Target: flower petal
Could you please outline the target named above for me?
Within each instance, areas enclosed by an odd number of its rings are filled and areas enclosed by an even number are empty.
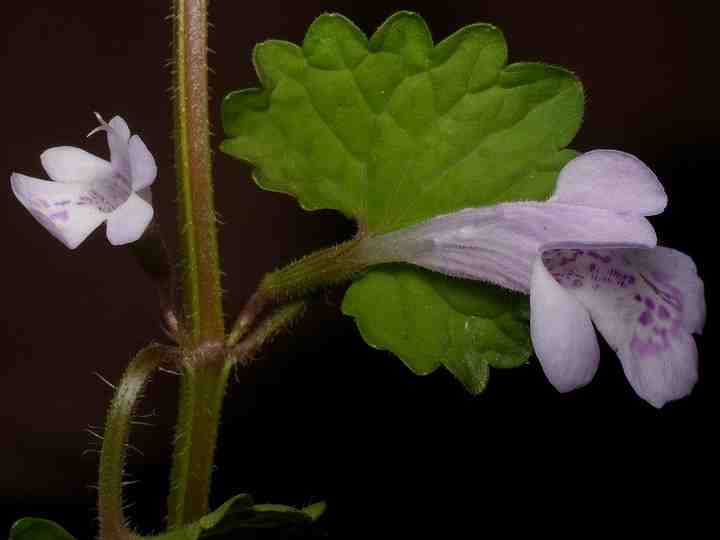
[[[133,242],[140,238],[151,221],[153,217],[153,207],[137,195],[133,193],[123,205],[110,215],[107,224],[107,237],[111,244],[116,245],[121,245]]]
[[[16,197],[35,218],[42,225],[54,236],[69,248],[74,249],[94,230],[106,219],[107,215],[94,206],[82,204],[81,199],[86,193],[86,187],[81,184],[73,183],[62,183],[43,180],[16,173],[12,173],[11,178],[11,186]]]
[[[533,267],[530,298],[531,312],[531,333],[534,350],[549,381],[561,392],[566,392],[585,385],[592,379],[597,369],[600,355],[597,339],[587,310],[567,291],[563,288],[551,277],[539,257]]]
[[[652,246],[656,245],[656,236],[650,223],[643,217],[617,213],[604,209],[558,203],[520,202],[500,204],[495,206],[469,209],[433,218],[421,224],[368,239],[364,246],[367,263],[374,264],[381,262],[407,262],[454,276],[486,281],[524,293],[529,292],[531,268],[544,244],[571,240],[588,242],[625,243]]]
[[[588,310],[597,329],[618,354],[627,377],[639,395],[657,407],[668,401],[689,394],[697,378],[697,351],[689,331],[699,330],[704,320],[704,301],[701,282],[690,259],[675,251],[664,248],[615,247],[611,249],[602,246],[578,245],[573,249],[550,249],[543,252],[543,264],[557,282],[575,297]]]
[[[132,185],[133,191],[139,191],[151,185],[155,179],[157,174],[157,165],[152,155],[143,141],[138,135],[133,135],[129,141],[129,154],[131,169]]]
[[[113,171],[123,177],[130,184],[132,172],[130,162],[128,139],[125,135],[125,129],[128,125],[119,117],[114,117],[115,123],[118,127],[120,131],[116,130],[113,126],[105,122],[103,118],[97,113],[94,113],[100,125],[88,134],[88,137],[100,131],[105,131],[111,157],[111,163]]]
[[[686,330],[691,333],[702,333],[706,317],[706,307],[703,282],[698,275],[696,265],[690,257],[679,251],[659,246],[651,250],[640,249],[632,251],[629,255],[635,266],[641,270],[661,287],[668,290],[681,305],[679,316]]]
[[[629,154],[614,150],[594,150],[571,160],[559,173],[555,193],[549,200],[553,202],[573,204],[609,209],[619,212],[626,212],[636,215],[648,216],[661,213],[667,204],[667,196],[662,185],[652,171],[639,159]]]
[[[114,116],[107,124],[114,129],[117,134],[121,137],[121,139],[127,142],[130,137],[130,130],[126,122],[123,118],[119,116]]]
[[[79,148],[68,146],[61,146],[48,149],[42,153],[40,158],[43,166],[50,178],[58,182],[81,183],[89,183],[100,178],[106,177],[112,174],[112,168],[109,162]]]
[[[638,395],[659,409],[666,403],[689,395],[698,379],[697,362],[698,353],[694,339],[682,326],[678,325],[667,336],[664,342],[656,342],[634,335],[630,342],[618,350],[618,355],[621,361],[625,375]]]

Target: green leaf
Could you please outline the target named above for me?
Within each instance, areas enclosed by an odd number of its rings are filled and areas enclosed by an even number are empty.
[[[222,144],[222,151],[251,163],[255,180],[262,188],[294,195],[305,209],[333,208],[357,220],[364,235],[384,233],[466,207],[486,205],[504,201],[542,199],[551,194],[559,169],[576,154],[565,149],[581,125],[584,92],[577,78],[562,68],[536,63],[506,64],[507,52],[503,34],[489,24],[470,24],[435,46],[423,18],[407,11],[391,16],[370,39],[341,15],[322,15],[311,25],[301,46],[281,41],[267,41],[256,46],[253,59],[263,88],[231,92],[223,102],[222,116],[227,138]],[[523,363],[529,355],[526,302],[485,285],[436,277],[418,268],[374,268],[350,287],[342,311],[353,316],[369,344],[395,352],[415,373],[429,373],[443,363],[475,394],[485,387],[489,366],[508,367]]]
[[[514,367],[525,362],[532,350],[527,332],[527,301],[525,297],[489,285],[468,283],[448,278],[443,275],[402,265],[389,265],[373,271],[352,286],[345,296],[343,311],[356,317],[359,329],[367,343],[377,348],[392,350],[414,372],[421,375],[431,373],[442,360],[447,369],[461,381],[469,392],[476,394],[481,393],[487,383],[489,367]]]
[[[257,504],[252,507],[253,516],[247,519],[241,520],[236,522],[235,527],[256,528],[272,528],[298,526],[308,525],[316,521],[324,512],[326,507],[324,502],[320,502],[301,509],[277,504]]]
[[[255,504],[250,495],[242,494],[230,499],[214,511],[191,524],[162,534],[153,538],[153,540],[198,540],[199,538],[214,537],[225,535],[237,529],[260,528],[288,528],[308,526],[315,522],[322,514],[327,506],[322,501],[300,509],[290,506],[274,504]]]
[[[75,540],[75,538],[63,528],[55,522],[49,520],[37,518],[22,518],[13,525],[10,531],[9,540]]]

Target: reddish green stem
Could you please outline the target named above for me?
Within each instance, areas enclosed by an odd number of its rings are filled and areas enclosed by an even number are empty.
[[[176,439],[168,505],[168,525],[174,527],[195,521],[208,512],[208,499],[219,421],[230,365],[223,357],[212,362],[193,365],[197,349],[215,349],[224,339],[219,260],[216,233],[216,220],[213,199],[208,111],[207,18],[207,0],[174,0],[174,88],[175,136],[178,184],[180,246],[182,261],[182,286],[184,295],[185,321],[189,341],[186,345],[188,365],[182,376]]]

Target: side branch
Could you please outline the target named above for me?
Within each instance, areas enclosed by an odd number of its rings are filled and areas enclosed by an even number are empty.
[[[112,400],[107,417],[100,460],[98,505],[101,540],[127,540],[137,538],[126,526],[123,510],[122,485],[125,460],[125,449],[128,441],[133,411],[150,377],[155,370],[164,363],[169,363],[177,351],[161,345],[150,345],[139,353],[128,366]]]
[[[229,355],[232,363],[244,366],[250,364],[253,359],[255,354],[278,334],[290,328],[304,312],[307,305],[306,300],[297,300],[280,307],[270,315],[261,323],[239,343],[230,349]]]

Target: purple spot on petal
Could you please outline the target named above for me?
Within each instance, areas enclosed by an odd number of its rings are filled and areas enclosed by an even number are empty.
[[[596,264],[592,263],[589,267],[590,271],[595,271],[597,267]]]
[[[604,256],[594,251],[590,251],[589,250],[588,255],[593,258],[601,261],[605,263],[607,263],[611,262],[613,256],[609,255]]]
[[[669,284],[665,284],[663,285],[665,289],[662,289],[655,283],[642,274],[640,274],[640,278],[663,300],[679,311],[683,310],[680,291],[676,288]]]
[[[643,301],[642,300],[642,297],[638,294],[637,293],[634,297],[635,300],[639,302]]]
[[[666,284],[671,281],[672,276],[668,273],[655,270],[651,272],[651,277],[658,282]]]
[[[30,204],[36,208],[42,208],[46,209],[50,208],[50,204],[45,200],[41,198],[37,197],[34,197],[30,199]]]
[[[647,297],[646,297],[644,302],[647,307],[650,311],[654,310],[655,306],[655,304],[651,298]]]
[[[69,219],[69,215],[67,210],[63,210],[63,211],[50,214],[49,217],[52,220],[59,221],[66,221]]]
[[[634,336],[630,344],[631,350],[639,357],[656,356],[660,350],[665,349],[668,345],[665,343],[657,343],[652,340],[641,340],[638,336]]]
[[[653,322],[654,318],[652,314],[648,311],[645,311],[639,316],[638,321],[644,326],[646,326]]]
[[[660,305],[658,309],[658,317],[663,320],[667,319],[670,317],[670,313],[664,305]]]

